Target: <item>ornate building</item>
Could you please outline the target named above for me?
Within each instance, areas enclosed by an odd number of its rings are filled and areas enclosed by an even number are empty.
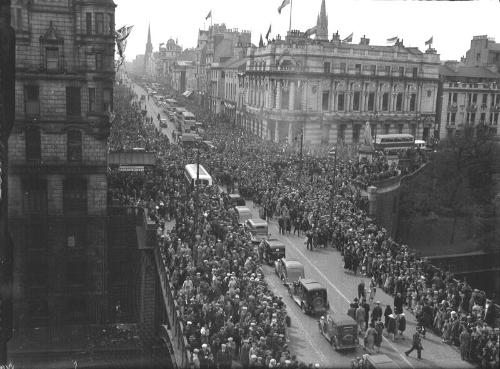
[[[9,217],[11,233],[15,244],[14,285],[14,327],[21,329],[28,326],[55,326],[104,322],[109,315],[106,280],[107,230],[107,141],[110,125],[110,113],[113,109],[114,57],[114,21],[115,5],[112,0],[85,0],[74,2],[63,0],[39,0],[32,2],[13,0],[11,9],[13,14],[12,24],[16,31],[15,123],[9,141]]]
[[[466,53],[466,57],[463,62],[468,66],[480,66],[487,67],[496,66],[498,72],[500,69],[500,43],[495,42],[495,39],[487,36],[488,35],[482,35],[478,36],[474,36],[471,42],[470,49]]]
[[[157,71],[156,73],[159,78],[165,79],[168,84],[172,85],[172,75],[174,63],[175,63],[182,51],[182,47],[174,40],[171,37],[166,44],[162,42],[159,46],[159,51],[156,58],[156,65]]]
[[[437,119],[440,129],[440,139],[446,139],[468,126],[485,127],[494,135],[498,137],[499,133],[498,127],[500,110],[500,75],[496,70],[496,66],[490,64],[490,67],[465,65],[455,61],[449,61],[440,67],[440,73],[439,96],[443,96],[437,111]]]
[[[336,34],[331,41],[312,40],[299,31],[291,30],[284,41],[279,37],[264,47],[249,49],[246,71],[241,81],[245,90],[245,113],[241,123],[247,129],[265,139],[290,142],[302,135],[305,145],[330,144],[338,142],[359,143],[362,126],[369,120],[374,135],[384,133],[411,133],[418,139],[429,139],[437,128],[434,123],[439,72],[439,57],[432,48],[424,53],[414,47],[406,47],[400,42],[393,46],[371,46],[368,39],[363,37],[358,45],[342,42]]]

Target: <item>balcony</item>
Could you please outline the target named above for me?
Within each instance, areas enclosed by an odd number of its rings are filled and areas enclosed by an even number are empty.
[[[476,112],[477,110],[477,104],[471,104],[467,106],[466,111],[469,112]]]

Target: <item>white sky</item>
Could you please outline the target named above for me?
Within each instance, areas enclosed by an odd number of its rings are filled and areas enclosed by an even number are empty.
[[[342,39],[354,31],[353,43],[359,43],[359,39],[364,35],[369,38],[372,45],[386,45],[386,39],[397,36],[403,39],[405,45],[425,49],[424,42],[433,36],[435,40],[433,46],[441,56],[441,60],[458,59],[468,50],[473,35],[488,35],[500,42],[500,30],[499,26],[500,0],[454,1],[348,0],[325,0],[329,24],[329,37],[338,30]],[[206,14],[212,9],[213,23],[225,23],[228,28],[246,29],[252,31],[252,42],[257,45],[261,34],[265,36],[270,24],[272,24],[271,38],[278,34],[285,35],[289,24],[290,5],[284,8],[280,16],[276,10],[283,0],[116,0],[116,26],[135,25],[128,39],[126,54],[127,60],[133,60],[136,54],[143,54],[145,50],[148,22],[151,23],[152,42],[154,50],[158,50],[159,43],[165,42],[171,37],[178,40],[180,45],[186,48],[196,46],[198,29],[208,28],[211,20],[205,21]],[[315,25],[322,0],[293,0],[292,29],[299,29],[303,31]]]

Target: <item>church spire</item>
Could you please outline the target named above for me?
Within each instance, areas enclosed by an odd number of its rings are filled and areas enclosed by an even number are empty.
[[[146,54],[151,54],[153,50],[153,48],[151,40],[150,23],[148,26],[148,34],[146,48]]]
[[[320,12],[317,19],[317,28],[316,39],[319,40],[328,40],[328,17],[326,13],[326,9],[325,0],[322,0]]]

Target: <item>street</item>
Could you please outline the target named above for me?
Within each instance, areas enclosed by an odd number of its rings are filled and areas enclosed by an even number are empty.
[[[342,256],[336,249],[328,248],[318,248],[313,251],[307,251],[304,242],[304,238],[291,235],[279,235],[277,222],[271,221],[269,225],[269,234],[287,244],[286,252],[287,258],[300,261],[304,266],[306,278],[314,279],[327,288],[328,297],[332,311],[346,314],[351,300],[357,297],[357,285],[364,279],[365,286],[369,286],[369,279],[354,275],[343,268]],[[306,362],[317,362],[323,367],[334,367],[343,368],[350,367],[350,361],[355,358],[367,353],[361,346],[355,351],[336,352],[319,332],[317,322],[318,317],[307,316],[302,313],[299,306],[290,298],[286,289],[276,275],[273,268],[264,265],[265,275],[270,285],[276,293],[282,296],[287,306],[287,311],[291,318],[291,326],[289,330],[290,348],[300,359]],[[457,349],[441,342],[440,338],[428,331],[423,342],[422,360],[417,360],[415,352],[406,357],[403,353],[411,347],[412,338],[416,325],[416,320],[412,313],[405,310],[407,325],[404,339],[399,339],[395,342],[384,337],[380,352],[387,355],[402,368],[475,368],[472,364],[461,360]],[[380,300],[383,310],[387,304],[393,305],[393,298],[377,287],[376,300]],[[258,217],[258,210],[250,203],[249,207],[253,209],[254,217]],[[364,341],[360,336],[360,345]]]

